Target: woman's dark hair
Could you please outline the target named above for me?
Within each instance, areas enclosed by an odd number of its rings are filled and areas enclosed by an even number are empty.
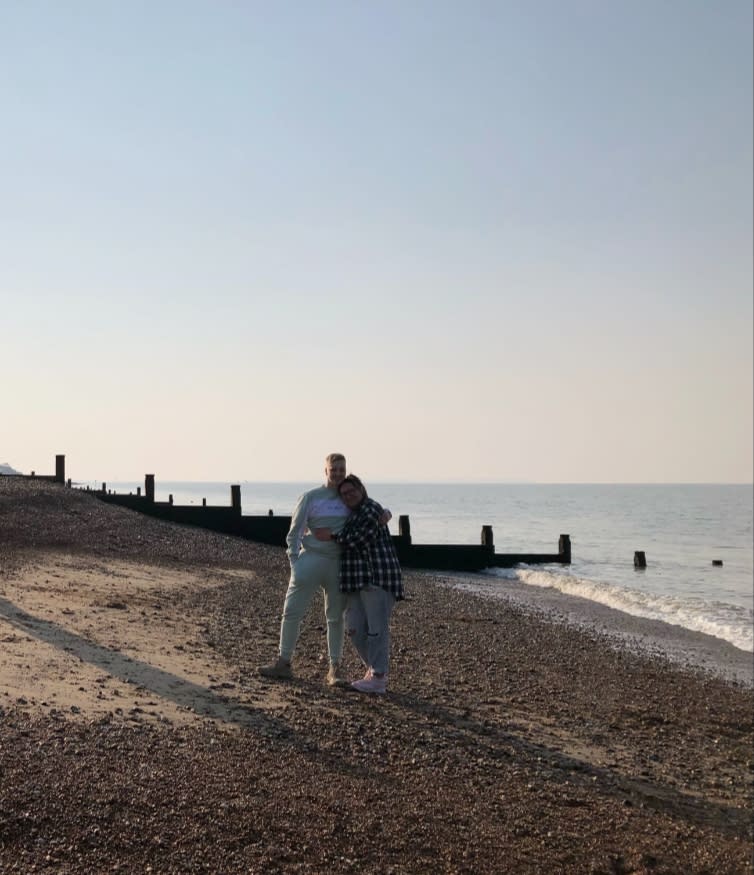
[[[338,493],[340,494],[341,489],[345,484],[349,484],[358,489],[362,492],[364,499],[368,498],[367,490],[360,478],[354,474],[348,474],[338,486]]]

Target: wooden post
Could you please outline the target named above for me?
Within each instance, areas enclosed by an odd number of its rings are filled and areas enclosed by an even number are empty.
[[[68,478],[67,483],[67,488],[71,488],[72,486],[72,482],[71,478]]]
[[[643,551],[635,551],[634,556],[634,567],[637,569],[642,569],[647,567],[645,552]]]
[[[169,505],[173,505],[173,494],[169,494],[168,501]]]
[[[141,486],[137,487],[136,492],[137,497],[140,497],[141,495]]]
[[[481,545],[486,548],[494,552],[494,544],[493,529],[491,525],[483,525],[481,532]]]
[[[569,534],[561,534],[559,538],[558,552],[561,557],[561,561],[567,564],[571,564],[571,542]]]
[[[408,515],[399,515],[399,535],[405,539],[409,545],[411,542],[410,520]]]
[[[237,511],[238,514],[241,514],[241,489],[240,485],[231,485],[231,505],[233,509]]]
[[[274,516],[273,509],[269,509],[268,511],[268,515],[269,517],[273,517]]]
[[[155,499],[155,474],[145,474],[145,497],[148,502],[153,503]]]
[[[205,496],[202,500],[202,506],[205,507],[207,506],[207,500]]]
[[[55,478],[56,482],[63,483],[65,482],[65,455],[56,455],[56,469]]]
[[[102,492],[105,493],[107,492],[106,484],[104,481],[102,484]]]

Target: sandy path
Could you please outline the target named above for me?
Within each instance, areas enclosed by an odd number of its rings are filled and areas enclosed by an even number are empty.
[[[110,714],[138,720],[184,724],[215,717],[232,726],[254,722],[251,710],[274,710],[283,705],[273,688],[241,689],[239,673],[202,640],[202,617],[187,617],[175,604],[175,595],[202,588],[207,590],[250,574],[234,570],[202,573],[128,561],[100,563],[90,558],[58,554],[0,583],[0,704],[15,705],[31,711],[61,711],[72,717],[95,718]]]

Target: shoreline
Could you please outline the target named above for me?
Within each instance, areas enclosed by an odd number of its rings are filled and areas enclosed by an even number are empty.
[[[478,595],[491,601],[514,605],[555,622],[567,622],[576,628],[610,639],[618,649],[623,647],[636,654],[669,662],[675,665],[705,672],[748,687],[754,687],[754,654],[736,647],[723,639],[660,620],[638,617],[589,599],[561,592],[552,588],[534,587],[512,579],[487,580],[471,575],[425,571],[447,585]]]
[[[511,600],[499,603],[452,587],[446,574],[406,572],[407,599],[394,612],[389,693],[377,699],[327,687],[322,604],[317,599],[304,621],[291,683],[266,682],[255,669],[273,656],[289,570],[283,550],[145,517],[51,485],[9,486],[0,479],[0,769],[0,871],[156,871],[172,875],[288,872],[497,874],[503,847],[506,873],[665,873],[752,872],[750,772],[754,734],[750,688],[618,646],[605,634],[576,627],[563,606],[548,615]],[[346,644],[345,669],[357,677],[359,662]]]

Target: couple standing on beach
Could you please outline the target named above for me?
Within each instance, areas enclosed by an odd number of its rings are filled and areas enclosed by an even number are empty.
[[[274,664],[259,668],[261,676],[273,679],[293,678],[291,660],[298,638],[301,621],[317,590],[323,589],[329,660],[327,683],[332,686],[348,686],[341,665],[345,620],[352,641],[366,668],[365,677],[349,685],[361,693],[385,694],[387,686],[391,613],[396,601],[403,598],[401,569],[387,525],[392,515],[369,497],[361,480],[353,474],[346,476],[346,459],[341,453],[327,455],[325,462],[326,484],[302,494],[294,511],[287,539],[287,554],[292,568],[281,620],[279,654]]]

